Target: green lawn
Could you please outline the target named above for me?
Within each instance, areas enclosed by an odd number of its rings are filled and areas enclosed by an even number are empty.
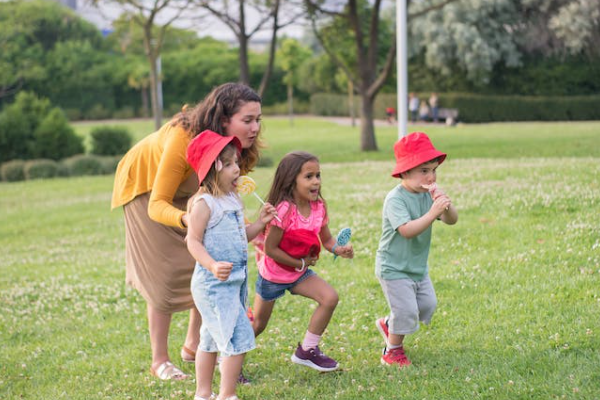
[[[287,400],[306,399],[600,399],[600,123],[496,124],[459,126],[455,128],[416,126],[430,134],[437,148],[450,154],[438,171],[438,182],[452,198],[460,213],[457,226],[435,225],[430,259],[431,275],[440,302],[432,324],[407,338],[406,347],[414,366],[401,370],[381,366],[379,362],[382,341],[373,323],[387,311],[374,271],[374,256],[380,232],[380,216],[383,197],[398,182],[389,176],[393,163],[392,145],[398,133],[391,127],[378,128],[379,152],[358,153],[358,129],[313,119],[299,119],[291,129],[287,121],[265,118],[266,155],[276,160],[292,148],[315,152],[322,159],[323,192],[329,206],[332,232],[348,225],[354,230],[355,261],[322,257],[315,270],[340,292],[340,304],[325,335],[322,348],[341,363],[342,371],[322,375],[288,361],[294,347],[302,338],[313,306],[310,301],[288,295],[278,302],[268,329],[258,340],[258,349],[248,354],[246,370],[254,385],[240,388],[241,399]],[[148,375],[150,356],[144,303],[138,294],[124,286],[124,231],[121,210],[109,212],[112,176],[0,183],[0,395],[0,399],[193,399],[194,382],[161,382]],[[175,314],[169,349],[175,361],[185,333],[186,314]],[[267,192],[274,168],[258,168],[254,173],[261,195]],[[249,198],[247,214],[254,219],[258,203]],[[251,291],[256,277],[256,266],[251,262]],[[83,136],[89,131],[90,123],[76,127]],[[137,122],[138,137],[148,133]],[[191,374],[194,366],[183,365]]]

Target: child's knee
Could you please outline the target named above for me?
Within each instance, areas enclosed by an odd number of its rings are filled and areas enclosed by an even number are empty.
[[[339,297],[338,293],[334,290],[330,290],[332,291],[327,292],[323,298],[322,302],[321,300],[321,305],[332,309],[336,308],[339,301]]]
[[[253,323],[252,321],[252,326],[254,333],[255,337],[256,337],[262,333],[265,329],[267,325],[268,321],[269,320],[263,320],[256,316],[255,317]]]

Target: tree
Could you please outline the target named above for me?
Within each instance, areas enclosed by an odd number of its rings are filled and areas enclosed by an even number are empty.
[[[48,76],[45,57],[48,52],[53,50],[56,44],[73,39],[83,42],[90,42],[96,49],[101,47],[101,35],[93,25],[84,21],[73,12],[57,3],[38,0],[39,1],[14,1],[0,2],[0,99],[12,95],[22,89],[42,88],[46,87],[45,81]]]
[[[395,37],[390,23],[382,20],[382,0],[375,0],[372,5],[367,0],[349,0],[347,4],[342,10],[326,9],[312,0],[305,0],[312,19],[314,32],[325,51],[331,58],[344,72],[361,98],[361,151],[373,151],[378,150],[374,132],[374,99],[391,72],[396,52]],[[380,43],[385,43],[388,37],[393,38],[390,44],[384,49],[385,53],[382,58]],[[321,27],[317,26],[317,19],[328,16],[327,25]],[[353,46],[339,45],[346,37],[353,42]]]
[[[230,1],[214,0],[201,0],[200,5],[219,19],[234,33],[239,45],[238,53],[239,57],[240,81],[250,86],[250,68],[248,60],[249,52],[249,41],[256,33],[268,27],[271,32],[271,37],[269,42],[268,59],[258,90],[260,96],[264,95],[272,73],[277,44],[277,34],[280,29],[295,22],[301,13],[294,11],[282,12],[282,5],[285,0],[259,0],[255,1],[239,0]],[[248,11],[253,12],[260,17],[253,27],[249,27],[246,16]],[[284,21],[280,21],[281,14],[288,16]]]
[[[513,26],[519,22],[517,3],[512,0],[499,0],[492,2],[478,0],[474,1],[458,1],[448,5],[442,10],[432,10],[423,15],[418,23],[409,23],[411,49],[413,55],[424,53],[425,65],[447,76],[454,73],[455,68],[465,72],[470,81],[481,84],[487,83],[493,68],[501,62],[512,68],[520,64],[520,54]],[[410,11],[418,12],[431,2],[415,3]]]
[[[156,130],[162,125],[162,108],[159,90],[159,86],[161,79],[158,62],[168,29],[174,21],[181,17],[182,13],[187,10],[193,0],[92,0],[96,6],[106,3],[109,3],[120,6],[128,18],[143,29],[143,46],[145,55],[149,65],[150,72],[151,102]],[[158,19],[164,15],[168,15],[163,22]]]
[[[278,52],[278,56],[280,60],[281,67],[285,73],[283,80],[287,87],[288,107],[290,120],[290,124],[293,125],[293,88],[298,83],[299,73],[298,69],[302,63],[306,58],[310,57],[311,53],[309,49],[303,46],[296,39],[286,39],[281,43],[281,47]]]

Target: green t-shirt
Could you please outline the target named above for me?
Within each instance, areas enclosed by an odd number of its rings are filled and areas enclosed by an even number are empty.
[[[415,281],[420,281],[426,276],[428,269],[427,261],[430,247],[432,227],[431,225],[422,233],[411,239],[404,238],[396,229],[408,222],[419,218],[429,211],[433,202],[429,193],[411,193],[400,184],[388,193],[384,202],[382,216],[382,234],[376,256],[376,274],[379,278],[387,280],[402,279],[411,279]]]

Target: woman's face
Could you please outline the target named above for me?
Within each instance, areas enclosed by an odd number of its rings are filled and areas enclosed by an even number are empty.
[[[227,136],[234,136],[238,138],[242,144],[242,148],[250,148],[256,139],[260,130],[261,116],[261,104],[258,102],[247,102],[228,120],[222,123],[224,131]]]

